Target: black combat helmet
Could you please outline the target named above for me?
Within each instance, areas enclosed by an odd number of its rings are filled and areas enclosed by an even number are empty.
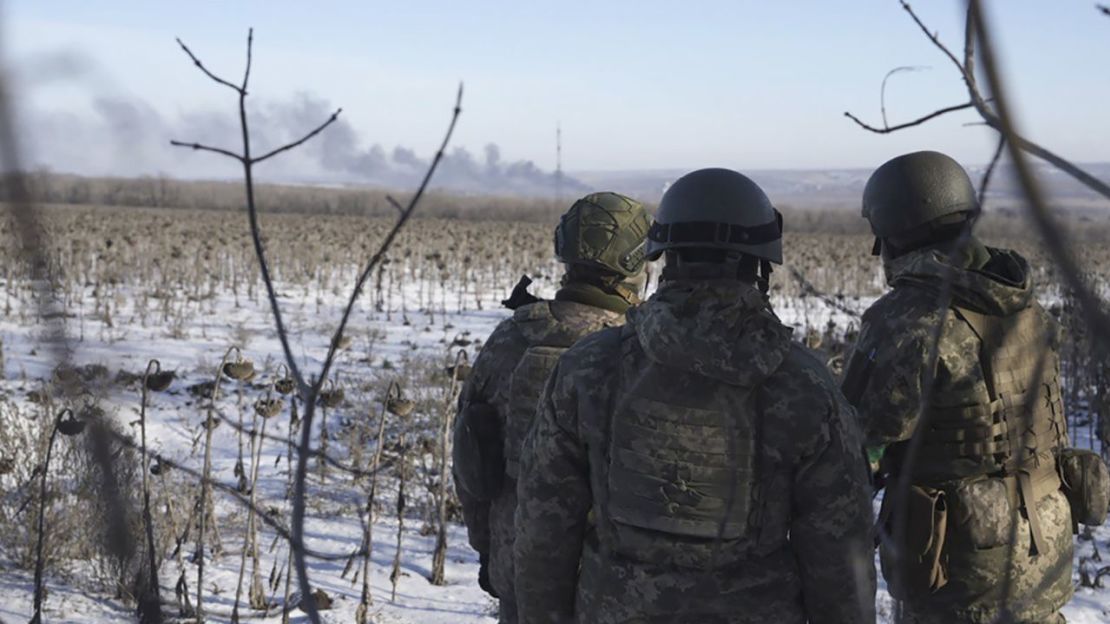
[[[649,260],[656,260],[666,251],[685,248],[718,249],[736,252],[782,265],[782,217],[759,186],[743,175],[728,169],[700,169],[680,177],[669,187],[659,203],[659,211],[648,233],[647,254]]]
[[[875,250],[877,254],[881,240],[906,249],[930,243],[939,231],[974,220],[981,211],[975,189],[964,168],[947,155],[933,151],[920,151],[896,157],[879,167],[869,178],[864,191],[862,205],[862,216],[867,219],[877,240]]]
[[[663,273],[678,277],[711,277],[713,272],[741,277],[755,277],[754,271],[758,267],[762,276],[761,287],[766,288],[771,263],[781,264],[783,259],[782,242],[783,220],[759,185],[740,173],[722,168],[708,168],[689,173],[675,181],[663,195],[655,221],[648,233],[647,256],[649,260],[658,259],[664,252],[668,252],[668,270]],[[677,265],[695,257],[699,259],[693,263],[737,265],[740,270],[724,267],[716,271],[707,267],[683,271]]]

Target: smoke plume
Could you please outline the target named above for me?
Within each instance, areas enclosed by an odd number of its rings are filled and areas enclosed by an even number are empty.
[[[192,112],[169,118],[142,100],[103,96],[93,99],[90,115],[48,111],[29,111],[24,118],[22,139],[32,163],[60,172],[105,176],[132,176],[165,173],[182,178],[221,178],[239,175],[239,165],[233,161],[169,146],[170,138],[239,150],[241,141],[237,117],[228,112]],[[421,155],[407,146],[385,147],[367,140],[342,116],[323,133],[304,145],[258,167],[260,179],[284,182],[370,185],[401,189],[416,187],[433,155]],[[543,170],[530,161],[503,161],[499,146],[490,142],[479,158],[463,147],[449,148],[437,171],[433,186],[458,192],[531,195],[554,195],[558,189],[569,194],[589,191],[587,186],[576,180]],[[249,109],[253,152],[257,154],[294,140],[326,119],[334,109],[327,101],[310,94],[300,94],[287,101],[264,102]]]

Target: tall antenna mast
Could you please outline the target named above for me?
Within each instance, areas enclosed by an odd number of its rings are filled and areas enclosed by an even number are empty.
[[[563,177],[561,157],[561,122],[557,122],[556,133],[556,158],[555,187],[556,201],[560,206],[562,203],[562,183]]]

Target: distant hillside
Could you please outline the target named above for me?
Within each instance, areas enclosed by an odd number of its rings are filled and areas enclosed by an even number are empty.
[[[757,170],[744,172],[759,184],[777,204],[800,205],[813,208],[857,208],[866,182],[871,173],[869,169],[831,169],[827,170]],[[612,190],[625,193],[651,203],[657,202],[668,185],[687,171],[678,169],[634,171],[588,171],[571,173],[577,180],[596,190]],[[1065,206],[1102,205],[1110,210],[1110,204],[1069,176],[1044,163],[1035,163],[1035,167],[1050,196]],[[1020,189],[1011,172],[1012,166],[1003,162],[996,171],[988,194],[989,198],[1007,203],[1020,198]],[[1083,164],[1087,171],[1101,179],[1110,181],[1110,163]],[[966,167],[974,182],[978,184],[986,165],[970,165]]]

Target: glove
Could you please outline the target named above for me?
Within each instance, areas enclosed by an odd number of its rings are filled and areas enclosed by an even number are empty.
[[[499,598],[499,596],[492,586],[489,575],[489,565],[488,555],[483,553],[484,554],[480,554],[480,566],[478,578],[479,587],[494,598]]]

